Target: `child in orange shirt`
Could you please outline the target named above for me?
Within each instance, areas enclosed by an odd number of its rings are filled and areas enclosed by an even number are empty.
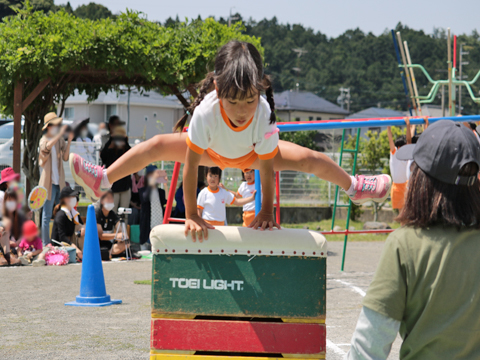
[[[219,186],[222,172],[220,168],[216,167],[206,168],[206,177],[208,186],[199,193],[197,201],[197,206],[198,216],[202,218],[204,221],[213,226],[221,226],[225,225],[226,215],[226,204],[241,206],[255,201],[255,191],[247,198],[237,199],[234,194]]]

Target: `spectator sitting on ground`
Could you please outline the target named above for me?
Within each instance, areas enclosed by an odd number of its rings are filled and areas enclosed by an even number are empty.
[[[159,184],[163,183],[167,185],[168,179],[165,170],[160,170],[154,165],[149,165],[146,169],[146,177],[145,181],[147,185],[139,192],[141,204],[140,219],[140,242],[142,250],[148,249],[149,235],[152,228],[163,223],[164,214],[164,210],[166,203],[166,191],[168,191],[168,187],[166,185],[166,190],[159,188]]]
[[[107,168],[111,165],[131,148],[128,142],[126,131],[122,126],[115,126],[110,133],[111,135],[100,155],[103,164]],[[113,183],[111,190],[113,191],[114,197],[114,211],[117,212],[119,207],[128,208],[130,204],[132,180],[130,175],[129,175]]]
[[[16,256],[11,253],[10,244],[12,240],[11,237],[11,222],[9,218],[4,218],[0,223],[0,255],[4,255],[0,257],[0,266],[4,266],[15,265],[20,264],[20,261]]]
[[[70,147],[73,136],[67,125],[60,127],[63,120],[60,116],[59,118],[54,111],[45,115],[43,129],[44,133],[40,140],[39,147],[39,165],[43,170],[40,176],[39,185],[46,189],[48,196],[42,210],[42,227],[41,225],[42,240],[44,247],[50,243],[50,222],[54,205],[59,202],[60,189],[66,187],[63,161],[68,161],[70,152]],[[68,143],[65,142],[64,137],[68,132]]]
[[[76,244],[78,243],[74,237],[76,236],[75,231],[76,225],[80,225],[78,218],[78,214],[74,208],[77,202],[77,198],[78,192],[67,186],[62,189],[60,193],[60,203],[54,208],[54,220],[51,237],[55,241],[53,245],[59,247],[59,243],[63,243],[76,249],[76,254],[78,259],[81,260],[83,256],[80,248]],[[84,237],[85,228],[82,225],[79,236]]]
[[[20,174],[15,173],[13,169],[14,168],[8,167],[4,169],[3,169],[0,174],[1,179],[0,184],[0,215],[1,217],[3,213],[4,203],[4,199],[5,191],[11,187],[11,185],[12,185],[20,180]]]
[[[448,119],[431,124],[419,138],[416,145],[406,145],[395,154],[399,160],[413,160],[412,176],[409,180],[404,206],[397,220],[403,225],[387,238],[374,278],[368,289],[353,337],[348,359],[386,359],[399,331],[403,340],[400,350],[399,359],[478,359],[480,352],[478,311],[480,307],[480,298],[478,290],[480,286],[480,263],[477,258],[480,248],[480,192],[478,176],[480,164],[480,145],[471,130]]]
[[[17,192],[13,189],[8,189],[5,193],[4,197],[4,201],[3,218],[8,218],[11,222],[12,226],[11,233],[10,249],[15,249],[18,245],[22,237],[22,229],[23,225],[26,220],[25,216],[21,210],[21,206],[18,202],[18,196]]]
[[[45,265],[45,254],[43,251],[43,246],[41,238],[38,235],[38,229],[36,225],[32,220],[29,220],[24,223],[23,228],[23,236],[18,247],[19,259],[23,265],[29,265],[30,263],[34,266],[41,266]]]
[[[112,257],[126,257],[126,245],[124,241],[120,241],[125,237],[120,231],[116,233],[117,226],[120,219],[117,214],[113,211],[114,205],[113,191],[109,190],[100,197],[99,205],[96,210],[96,216],[97,226],[99,229],[99,237],[101,250],[103,248],[108,248]],[[138,254],[132,252],[132,258],[141,258]],[[102,260],[109,260],[107,259],[102,257]],[[124,234],[126,238],[127,234]]]

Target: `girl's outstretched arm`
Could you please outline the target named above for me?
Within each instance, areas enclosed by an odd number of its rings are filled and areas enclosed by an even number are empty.
[[[273,158],[268,160],[259,160],[260,165],[259,168],[263,195],[262,208],[258,214],[249,226],[251,228],[263,230],[267,229],[273,230],[274,227],[281,228],[279,224],[275,221],[273,212],[274,192],[275,193],[273,176],[274,170],[273,171],[274,160]]]
[[[197,213],[197,202],[196,195],[197,183],[198,167],[202,156],[188,148],[187,150],[183,173],[183,184],[185,208],[186,219],[185,224],[185,236],[187,236],[190,230],[192,239],[195,243],[197,237],[200,242],[208,239],[208,229],[214,229],[214,227],[203,220]]]

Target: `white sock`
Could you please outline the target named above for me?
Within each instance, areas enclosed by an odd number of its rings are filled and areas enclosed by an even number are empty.
[[[103,169],[103,173],[100,187],[106,189],[110,189],[112,185],[109,181],[107,175],[107,170],[105,169]]]
[[[357,184],[357,180],[354,176],[350,176],[351,180],[352,181],[350,186],[348,190],[345,190],[346,194],[350,196],[355,194],[355,189]]]

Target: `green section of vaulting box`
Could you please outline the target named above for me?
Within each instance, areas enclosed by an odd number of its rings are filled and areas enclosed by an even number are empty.
[[[326,258],[312,257],[256,256],[249,261],[250,257],[245,256],[193,255],[153,255],[152,314],[187,314],[221,316],[245,316],[291,318],[321,318],[325,316],[326,304]]]

